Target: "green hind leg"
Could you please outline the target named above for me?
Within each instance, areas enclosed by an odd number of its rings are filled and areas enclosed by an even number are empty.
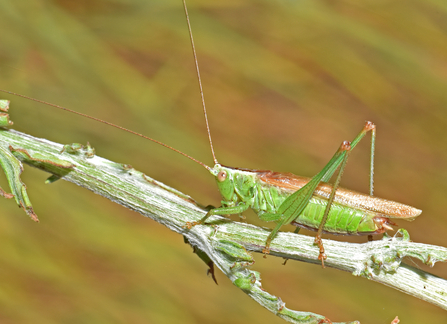
[[[278,209],[277,214],[265,214],[259,217],[262,219],[266,218],[272,220],[278,221],[277,225],[267,238],[263,253],[268,254],[270,249],[271,242],[276,235],[282,225],[290,224],[294,220],[304,211],[315,189],[321,181],[327,182],[340,167],[336,181],[332,191],[322,220],[320,224],[315,242],[320,249],[319,258],[324,268],[324,260],[326,257],[321,239],[321,234],[327,219],[330,209],[333,200],[345,166],[350,151],[357,145],[367,132],[372,131],[371,158],[370,181],[370,194],[372,194],[372,185],[373,165],[375,130],[375,126],[372,122],[367,122],[361,131],[351,143],[344,141],[340,147],[331,159],[318,174],[311,179],[305,186],[295,192],[284,201]]]
[[[333,201],[335,196],[336,191],[338,187],[347,161],[351,147],[349,142],[343,142],[336,154],[340,154],[342,152],[347,152],[344,156],[334,185],[329,198],[326,208],[315,239],[315,244],[317,244],[319,248],[319,255],[318,259],[322,262],[323,269],[324,267],[324,261],[327,257],[325,253],[323,244],[321,238],[322,231],[325,224]],[[262,252],[265,254],[264,256],[269,253],[270,247],[271,242],[276,235],[280,228],[284,225],[284,221],[280,221],[277,225],[272,231],[269,235],[266,241],[265,246]],[[262,218],[274,217],[276,215],[272,214],[265,217]],[[312,192],[314,191],[319,182],[318,182],[312,190]],[[301,210],[295,218],[299,216],[302,211]],[[307,202],[302,209],[303,211]]]
[[[345,148],[346,153],[343,157],[336,180],[335,181],[333,188],[329,197],[327,205],[315,239],[314,244],[318,245],[319,249],[319,255],[318,259],[322,262],[322,266],[324,269],[324,262],[327,258],[322,241],[321,236],[323,229],[328,217],[328,215],[338,187],[349,156],[350,151],[354,148],[357,144],[368,131],[372,131],[371,142],[371,148],[370,171],[370,195],[373,196],[373,185],[374,163],[375,137],[375,126],[372,122],[367,122],[360,134],[354,139],[350,146]],[[324,179],[326,181],[330,179]]]
[[[344,157],[342,162],[330,195],[319,227],[315,239],[314,244],[318,245],[319,249],[319,254],[318,259],[322,262],[322,266],[324,269],[324,260],[327,259],[321,237],[323,229],[328,217],[331,206],[335,197],[336,191],[339,186],[342,175],[348,159],[351,148],[350,144],[348,144],[344,142],[341,147],[346,153]]]

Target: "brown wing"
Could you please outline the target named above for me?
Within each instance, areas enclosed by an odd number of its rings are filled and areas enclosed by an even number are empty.
[[[412,220],[421,214],[422,211],[413,207],[404,204],[364,194],[338,187],[334,201],[347,206],[373,211],[379,213],[388,218],[403,218],[407,220]],[[294,192],[302,187],[310,181],[310,178],[298,176],[290,173],[284,173],[268,171],[253,171],[257,173],[261,181],[267,184],[283,188],[284,190]],[[321,182],[317,187],[313,195],[315,195],[328,199],[332,189],[332,185],[324,182]]]

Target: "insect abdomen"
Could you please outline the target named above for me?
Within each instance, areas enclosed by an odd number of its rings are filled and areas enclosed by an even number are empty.
[[[333,203],[330,210],[327,220],[323,228],[325,232],[337,234],[363,234],[374,233],[380,230],[374,220],[377,216],[374,212],[370,212],[363,210],[345,206],[337,203]],[[323,217],[328,201],[317,197],[313,197],[309,202],[303,213],[296,218],[291,224],[311,229],[317,230]]]

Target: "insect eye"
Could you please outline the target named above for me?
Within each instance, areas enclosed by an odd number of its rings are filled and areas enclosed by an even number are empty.
[[[220,182],[223,182],[227,177],[227,173],[224,171],[220,171],[217,176],[217,180]]]

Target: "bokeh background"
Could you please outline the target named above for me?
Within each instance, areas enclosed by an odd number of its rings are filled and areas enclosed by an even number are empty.
[[[217,157],[224,165],[289,172],[310,176],[317,173],[337,149],[341,141],[353,139],[367,119],[377,123],[375,195],[419,207],[424,212],[414,223],[399,222],[416,242],[446,246],[447,172],[447,3],[443,0],[339,0],[258,1],[248,0],[208,1],[188,1]],[[0,235],[0,323],[280,323],[284,322],[263,309],[217,272],[218,286],[206,275],[206,268],[180,236],[158,224],[67,182],[43,185],[48,175],[27,166],[23,176],[41,223],[35,224],[11,201],[1,200]],[[164,142],[212,165],[185,20],[181,0],[47,0],[0,0],[0,88],[59,104],[116,123]],[[282,267],[280,258],[256,256],[255,270],[261,271],[264,287],[284,300],[289,308],[323,314],[335,321],[359,320],[363,323],[389,323],[398,314],[403,323],[445,323],[446,313],[439,308],[376,283],[334,270],[297,262]],[[0,97],[12,100],[11,113],[16,129],[62,143],[90,142],[101,156],[130,165],[204,203],[218,205],[220,197],[210,175],[199,166],[181,156],[142,139],[34,102],[6,95]],[[368,193],[369,146],[366,141],[353,152],[342,182],[344,187]],[[429,271],[446,278],[447,266],[439,263]],[[364,242],[365,238],[338,237],[334,239]],[[248,214],[248,221],[258,223],[255,215]],[[426,269],[424,265],[407,260],[411,264]]]

